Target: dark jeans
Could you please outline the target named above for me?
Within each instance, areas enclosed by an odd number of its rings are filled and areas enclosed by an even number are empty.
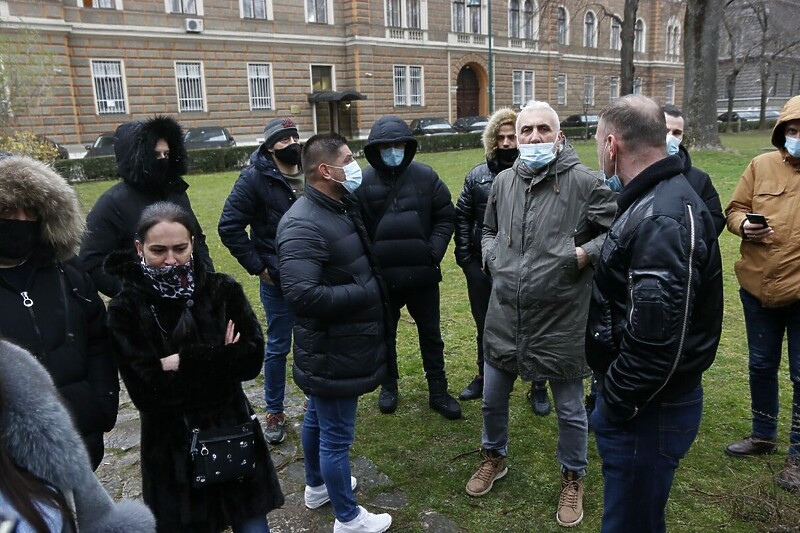
[[[415,323],[417,328],[420,350],[424,369],[428,383],[442,382],[446,380],[444,360],[444,343],[441,336],[440,327],[440,299],[439,288],[438,284],[418,289],[399,292],[391,292],[389,296],[391,313],[390,330],[391,339],[390,344],[391,349],[395,351],[393,359],[396,365],[396,344],[397,330],[402,308],[405,306]],[[386,384],[394,386],[394,378],[388,376]],[[390,370],[389,376],[393,375]]]
[[[749,380],[751,396],[752,430],[754,436],[772,440],[777,438],[779,404],[778,389],[778,377],[784,334],[787,338],[790,377],[793,387],[793,405],[789,455],[800,455],[800,302],[777,308],[764,308],[759,300],[745,290],[740,289],[740,297],[742,302],[747,333],[749,352]]]
[[[467,284],[469,302],[472,315],[476,326],[477,336],[477,357],[478,375],[484,375],[484,362],[483,333],[492,285],[491,276],[482,271],[479,261],[475,260],[466,265],[463,269]]]
[[[601,533],[662,533],[666,531],[665,520],[665,510],[676,470],[680,461],[688,451],[697,434],[702,414],[703,400],[702,386],[694,390],[676,399],[648,405],[642,409],[634,419],[621,423],[613,423],[603,415],[606,409],[602,389],[598,391],[597,404],[592,414],[591,424],[595,433],[597,447],[602,463],[602,471],[604,479],[604,506]]]
[[[267,413],[284,413],[287,356],[291,348],[294,317],[284,299],[280,287],[268,284],[260,280],[260,296],[265,311],[267,323],[264,362],[264,394]]]

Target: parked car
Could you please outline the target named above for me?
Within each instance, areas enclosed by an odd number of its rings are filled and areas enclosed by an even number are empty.
[[[456,129],[446,119],[437,117],[423,117],[425,118],[414,119],[411,121],[410,126],[413,135],[436,135],[457,133]]]
[[[458,118],[454,124],[455,129],[461,132],[483,132],[488,123],[488,118],[483,116],[470,116]]]
[[[236,146],[235,140],[227,128],[216,126],[208,126],[187,129],[184,136],[185,147],[188,150],[225,147]]]
[[[732,122],[742,121],[758,121],[760,118],[760,110],[745,110],[743,111],[735,111],[731,112]],[[770,110],[765,110],[765,120],[777,120],[780,115],[780,111]],[[728,122],[728,112],[723,112],[718,117],[718,121],[723,122]]]
[[[85,157],[88,158],[114,155],[114,141],[115,137],[114,132],[107,132],[98,136],[93,143],[85,146],[87,152]]]
[[[599,119],[598,115],[582,114],[575,114],[569,116],[564,120],[560,124],[562,128],[584,128],[584,131],[581,135],[587,139],[591,138],[596,132]]]

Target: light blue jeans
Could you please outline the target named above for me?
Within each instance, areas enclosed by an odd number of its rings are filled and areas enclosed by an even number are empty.
[[[587,451],[588,441],[588,430],[586,413],[583,401],[583,379],[563,380],[549,380],[558,419],[559,434],[557,448],[557,458],[563,469],[577,473],[581,477],[586,476],[588,463]],[[484,386],[482,406],[483,423],[482,442],[483,448],[494,451],[503,456],[508,456],[509,397],[518,375],[495,368],[487,362],[484,368]]]
[[[283,413],[286,381],[286,368],[287,356],[291,348],[294,318],[285,301],[281,290],[278,286],[266,284],[262,279],[260,285],[260,297],[265,311],[267,323],[265,356],[264,357],[264,394],[267,413]]]

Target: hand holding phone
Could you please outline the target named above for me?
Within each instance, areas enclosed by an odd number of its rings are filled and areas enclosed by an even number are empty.
[[[751,224],[758,225],[765,228],[769,226],[767,219],[764,214],[756,213],[747,213],[746,216],[747,219]]]

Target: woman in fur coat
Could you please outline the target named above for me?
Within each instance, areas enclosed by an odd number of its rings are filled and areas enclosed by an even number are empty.
[[[260,325],[240,285],[227,275],[208,272],[192,258],[195,239],[191,215],[175,204],[160,202],[145,209],[137,227],[136,254],[119,251],[109,255],[104,268],[124,281],[122,292],[111,300],[108,311],[112,348],[128,391],[141,416],[141,459],[144,500],[156,514],[159,532],[216,532],[232,525],[234,533],[268,532],[266,514],[284,501],[261,429],[256,419],[256,467],[254,476],[193,489],[189,430],[230,427],[248,420],[253,413],[240,384],[259,375],[264,346]]]
[[[152,514],[141,502],[123,501],[115,504],[102,487],[89,466],[89,458],[47,371],[28,352],[5,340],[0,340],[0,513],[8,520],[17,522],[17,530],[41,533],[149,533],[155,532],[155,522]]]

